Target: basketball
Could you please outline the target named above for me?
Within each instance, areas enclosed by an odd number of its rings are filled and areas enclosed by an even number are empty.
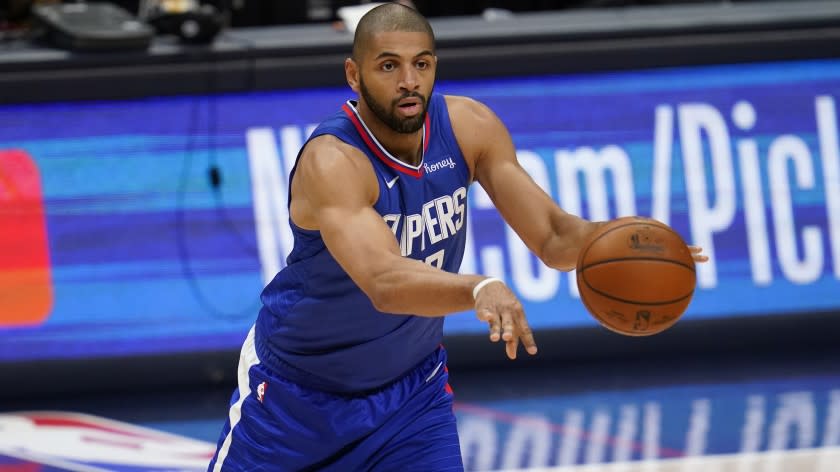
[[[680,235],[668,226],[655,220],[638,217],[627,217],[614,220],[595,231],[583,244],[577,262],[577,283],[582,302],[591,315],[605,327],[620,334],[632,336],[646,336],[661,332],[675,324],[685,311],[693,297],[696,283],[695,263],[688,247]]]

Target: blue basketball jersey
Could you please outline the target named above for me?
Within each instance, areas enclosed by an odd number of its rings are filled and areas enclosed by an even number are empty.
[[[266,287],[261,295],[263,306],[257,320],[255,332],[256,351],[260,359],[279,374],[301,385],[333,392],[359,392],[383,386],[409,371],[437,348],[442,340],[443,318],[387,314],[376,310],[369,299],[341,268],[327,249],[319,232],[298,227],[290,220],[295,243],[286,265]],[[407,165],[390,154],[376,139],[362,120],[352,101],[348,101],[340,111],[317,127],[309,139],[329,134],[359,149],[370,160],[378,180],[380,193],[374,207],[394,234],[403,256],[419,260],[446,271],[457,272],[462,260],[465,245],[467,216],[467,191],[470,181],[470,173],[454,135],[444,97],[434,93],[430,99],[423,134],[423,156],[419,166]],[[341,185],[341,182],[325,182],[321,185]]]

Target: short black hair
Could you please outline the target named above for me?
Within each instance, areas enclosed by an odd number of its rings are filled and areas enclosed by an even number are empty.
[[[360,20],[355,30],[353,46],[353,60],[359,60],[367,44],[369,38],[374,34],[385,32],[420,32],[429,34],[434,44],[434,33],[427,19],[415,9],[398,3],[386,3],[370,10]]]

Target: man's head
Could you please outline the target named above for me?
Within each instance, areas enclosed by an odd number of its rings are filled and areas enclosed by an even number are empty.
[[[353,56],[345,61],[345,70],[348,83],[374,115],[393,130],[402,133],[414,133],[422,127],[426,115],[428,100],[434,84],[436,61],[434,53],[434,34],[427,20],[414,9],[395,3],[389,3],[374,8],[364,15],[356,27],[353,49]]]

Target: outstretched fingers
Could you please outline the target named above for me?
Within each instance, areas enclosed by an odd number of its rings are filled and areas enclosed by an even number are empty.
[[[524,346],[527,353],[533,355],[537,354],[538,350],[536,342],[534,337],[533,332],[529,326],[523,312],[519,324],[519,338]]]
[[[489,338],[491,342],[498,342],[501,338],[501,318],[494,312],[486,307],[477,311],[477,315],[480,320],[488,323],[489,329]]]
[[[525,334],[521,335],[520,339],[521,339],[525,348],[529,355],[536,355],[538,351],[538,348],[535,341],[534,336],[530,330]]]
[[[519,344],[521,341],[529,355],[535,355],[537,352],[537,348],[533,333],[529,326],[523,310],[520,305],[508,310],[502,311],[503,329],[504,329],[502,337],[506,343],[506,353],[510,360],[516,359]],[[510,331],[506,330],[509,326]]]
[[[501,309],[500,311],[502,327],[502,339],[507,342],[509,342],[515,338],[514,328],[515,330],[514,321],[514,314],[508,309]]]
[[[516,358],[519,342],[519,338],[515,337],[506,343],[505,349],[507,355],[509,359],[513,360],[517,359]]]
[[[690,245],[688,247],[693,258],[695,262],[707,262],[709,259],[707,255],[702,254],[702,247]]]
[[[489,338],[491,342],[504,341],[506,354],[511,359],[516,359],[519,343],[523,344],[527,353],[534,356],[537,352],[537,348],[532,331],[528,324],[522,305],[508,287],[501,283],[485,284],[481,287],[480,296],[474,294],[476,301],[476,315],[479,320],[488,323],[489,331]]]

